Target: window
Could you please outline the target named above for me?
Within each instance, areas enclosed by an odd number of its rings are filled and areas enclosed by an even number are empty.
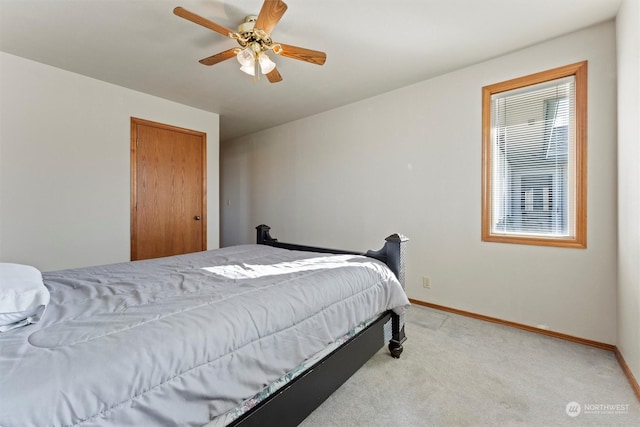
[[[483,174],[482,197],[482,240],[496,242],[586,248],[586,115],[587,61],[484,87],[483,92]]]

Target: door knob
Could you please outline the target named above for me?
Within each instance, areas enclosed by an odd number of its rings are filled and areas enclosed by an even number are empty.
[[[202,218],[200,216],[196,215],[195,217],[194,215],[194,220],[200,221],[199,220]]]

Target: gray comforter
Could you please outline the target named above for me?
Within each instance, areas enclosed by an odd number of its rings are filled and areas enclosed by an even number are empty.
[[[51,301],[39,323],[0,334],[0,425],[4,426],[181,425],[202,425],[239,404],[360,323],[391,308],[400,313],[409,301],[393,275],[383,264],[369,258],[346,255],[333,256],[285,250],[256,245],[242,245],[218,250],[138,262],[43,273],[44,280],[51,293]]]

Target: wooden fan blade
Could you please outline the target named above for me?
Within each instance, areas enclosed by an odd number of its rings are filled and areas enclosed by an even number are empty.
[[[255,23],[255,28],[263,30],[268,34],[270,34],[285,12],[288,7],[282,0],[265,0],[260,11],[257,19]]]
[[[326,54],[323,52],[308,49],[279,43],[282,48],[282,50],[279,54],[286,57],[299,60],[308,62],[319,65],[323,65],[326,60]]]
[[[211,56],[203,59],[199,61],[201,64],[210,66],[234,57],[236,56],[235,49],[236,48],[232,48],[227,50]]]
[[[276,67],[272,71],[267,74],[266,75],[267,79],[272,83],[276,83],[282,81],[282,77]]]
[[[173,12],[176,15],[180,17],[212,30],[219,33],[228,38],[230,33],[234,33],[235,32],[223,26],[198,15],[185,9],[181,7],[176,7]]]

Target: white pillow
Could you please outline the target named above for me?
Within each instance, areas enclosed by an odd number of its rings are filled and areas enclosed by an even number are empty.
[[[50,298],[49,290],[44,285],[41,272],[33,266],[9,263],[0,263],[0,332],[37,322],[42,316]]]

